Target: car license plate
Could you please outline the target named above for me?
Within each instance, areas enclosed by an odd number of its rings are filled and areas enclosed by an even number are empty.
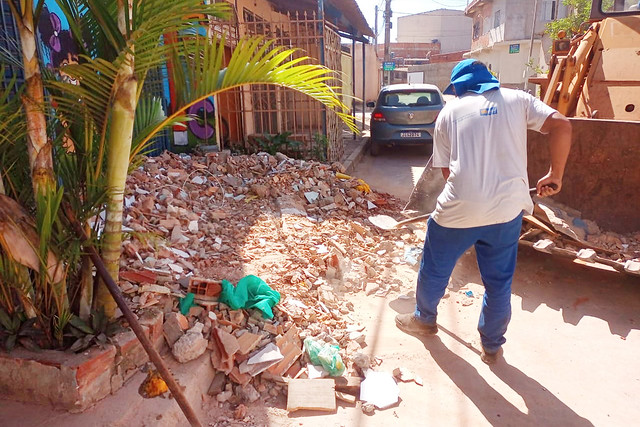
[[[403,138],[420,138],[421,136],[421,132],[401,132],[400,135]]]

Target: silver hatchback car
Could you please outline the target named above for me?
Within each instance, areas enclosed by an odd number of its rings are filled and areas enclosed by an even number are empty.
[[[375,107],[371,114],[370,127],[370,153],[374,156],[378,155],[382,146],[387,145],[421,145],[426,152],[432,149],[433,131],[436,119],[444,104],[442,93],[435,85],[425,84],[397,84],[383,87],[375,103],[371,102],[367,103],[367,107]]]

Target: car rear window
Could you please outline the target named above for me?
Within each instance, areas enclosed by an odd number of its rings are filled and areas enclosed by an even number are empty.
[[[440,95],[435,91],[423,91],[406,91],[386,92],[383,96],[382,105],[387,106],[393,106],[410,107],[436,105],[440,103]]]

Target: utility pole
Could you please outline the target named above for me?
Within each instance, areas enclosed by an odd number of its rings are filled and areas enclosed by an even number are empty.
[[[385,0],[386,2],[384,15],[385,21],[385,33],[384,56],[384,62],[390,61],[390,41],[391,19],[392,14],[391,7],[391,0]],[[383,71],[383,80],[384,84],[391,84],[390,71]]]
[[[523,73],[524,85],[524,89],[529,89],[534,85],[530,85],[527,78],[531,71],[527,69],[530,65],[533,66],[532,61],[533,46],[535,37],[535,29],[537,21],[538,5],[538,0],[534,0],[534,6],[532,24],[530,43],[528,57],[528,61]]]
[[[374,25],[375,23],[374,36],[374,50],[377,51],[377,47],[378,29],[378,16],[379,8],[377,4],[375,7],[375,18]]]

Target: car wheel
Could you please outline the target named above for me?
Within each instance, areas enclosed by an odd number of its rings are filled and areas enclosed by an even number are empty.
[[[370,139],[369,148],[371,156],[377,156],[380,154],[380,150],[381,148],[380,144],[375,141]]]

